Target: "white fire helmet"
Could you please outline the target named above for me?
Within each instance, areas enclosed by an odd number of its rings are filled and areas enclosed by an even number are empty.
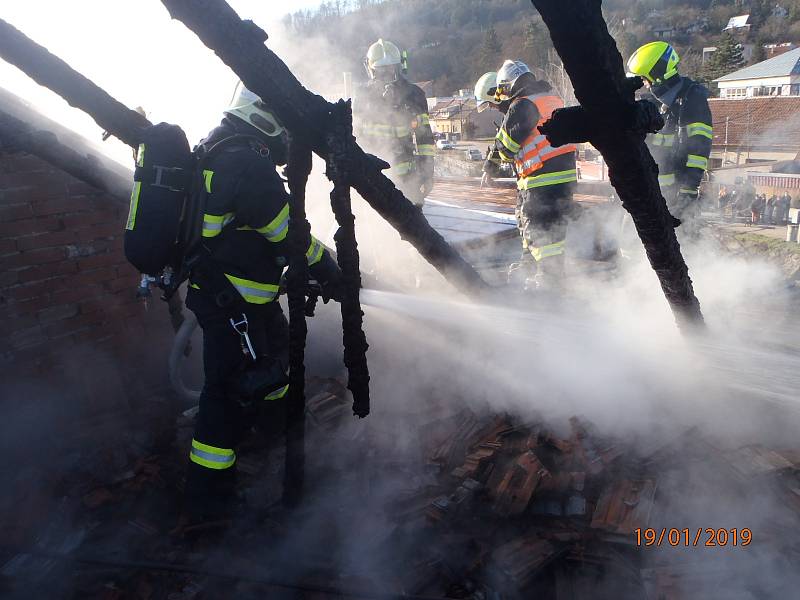
[[[477,102],[477,109],[479,113],[499,104],[495,98],[497,86],[497,72],[487,72],[479,78],[475,86],[474,94]]]
[[[516,60],[506,60],[501,67],[497,74],[497,90],[495,98],[498,101],[509,99],[511,89],[518,78],[526,73],[530,73],[530,70],[524,62]]]
[[[283,134],[284,128],[273,114],[258,96],[246,88],[240,80],[236,87],[231,103],[224,113],[238,118],[258,129],[268,136],[275,137]]]
[[[403,67],[403,54],[395,44],[389,41],[380,39],[369,47],[364,64],[371,79],[376,79],[379,73],[386,73],[394,77]]]

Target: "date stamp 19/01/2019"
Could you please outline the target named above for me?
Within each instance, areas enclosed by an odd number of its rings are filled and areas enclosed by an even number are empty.
[[[636,545],[642,547],[660,546],[683,547],[746,547],[752,543],[752,531],[748,528],[701,528],[694,529],[664,528],[659,529],[651,528],[638,528],[634,530]]]

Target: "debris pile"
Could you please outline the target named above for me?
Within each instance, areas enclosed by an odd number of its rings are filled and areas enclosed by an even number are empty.
[[[24,590],[28,597],[55,597],[65,589],[78,598],[187,600],[214,597],[276,597],[295,589],[296,597],[322,599],[342,597],[342,590],[354,591],[358,597],[499,600],[542,598],[686,599],[697,597],[697,589],[714,589],[709,598],[730,597],[752,573],[734,573],[730,564],[713,562],[725,554],[745,557],[769,548],[796,565],[800,546],[792,534],[800,522],[800,451],[754,445],[721,449],[693,428],[667,443],[624,442],[605,436],[583,418],[573,417],[566,423],[523,422],[509,415],[484,414],[433,403],[400,421],[413,430],[416,447],[391,453],[393,429],[397,439],[409,440],[393,418],[373,422],[352,420],[349,397],[342,380],[309,378],[306,413],[310,454],[308,493],[300,507],[288,512],[280,506],[284,445],[281,436],[266,436],[260,427],[242,443],[237,460],[242,511],[231,520],[190,527],[180,527],[181,480],[193,426],[191,410],[179,417],[176,438],[153,437],[155,443],[132,454],[113,448],[96,448],[97,456],[112,456],[96,474],[70,475],[52,486],[58,498],[46,513],[37,500],[44,525],[30,539],[13,538],[20,550],[4,554],[0,563],[0,589]],[[694,522],[686,498],[711,497],[725,493],[725,506],[773,498],[786,511],[752,522],[698,513]],[[784,596],[751,580],[754,597],[792,597],[789,589]]]
[[[539,423],[520,424],[507,415],[485,420],[467,410],[437,425],[451,434],[431,445],[429,456],[439,484],[418,491],[428,502],[417,501],[418,515],[442,543],[429,549],[424,563],[439,565],[439,580],[431,584],[430,572],[420,571],[418,585],[405,583],[409,592],[431,594],[444,590],[448,598],[488,599],[561,598],[694,598],[700,582],[719,590],[736,590],[739,585],[727,570],[727,583],[720,588],[721,570],[708,565],[683,579],[686,557],[680,550],[701,553],[692,555],[694,571],[716,552],[741,551],[759,524],[733,523],[723,516],[716,522],[686,523],[686,514],[672,505],[683,497],[719,493],[718,483],[723,480],[725,492],[748,497],[774,487],[779,502],[787,497],[795,513],[786,515],[796,526],[800,519],[800,453],[789,450],[776,451],[757,445],[723,450],[704,440],[694,428],[665,445],[642,452],[641,445],[603,437],[590,424],[577,417],[570,418],[568,431],[561,436]],[[785,551],[800,559],[800,545],[775,530]],[[400,523],[413,518],[406,501],[395,515]],[[718,474],[716,478],[704,474],[706,470]],[[671,489],[660,490],[661,481]]]

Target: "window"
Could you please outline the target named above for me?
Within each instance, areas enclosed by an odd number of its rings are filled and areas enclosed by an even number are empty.
[[[747,88],[728,88],[723,90],[724,96],[721,97],[728,98],[745,98],[747,94]]]
[[[782,94],[782,86],[761,86],[763,87],[754,88],[753,92],[753,96],[778,96]]]

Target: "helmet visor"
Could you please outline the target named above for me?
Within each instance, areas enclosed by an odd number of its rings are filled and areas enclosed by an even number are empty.
[[[494,96],[494,100],[498,103],[505,99],[509,97],[511,87],[511,83],[502,83],[497,86]]]
[[[273,114],[262,101],[257,101],[254,106],[259,110],[251,112],[249,118],[250,122],[267,135],[271,137],[280,135],[284,129]]]

